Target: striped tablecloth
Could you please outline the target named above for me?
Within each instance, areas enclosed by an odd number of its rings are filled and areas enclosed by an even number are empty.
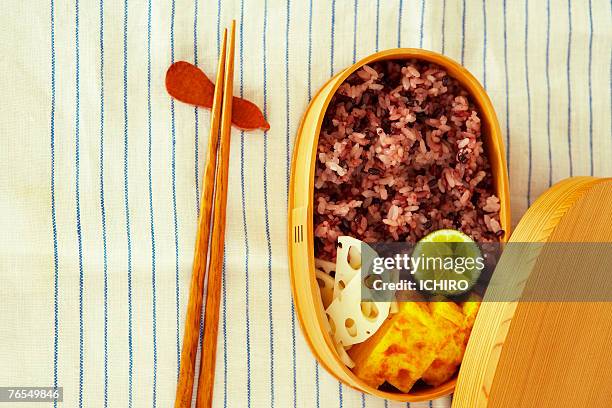
[[[214,78],[220,31],[234,17],[238,22],[236,92],[256,102],[265,112],[272,126],[268,134],[232,132],[232,142],[225,269],[215,395],[215,407],[378,407],[399,405],[360,394],[339,384],[316,363],[303,339],[293,310],[289,284],[286,237],[287,191],[292,144],[301,115],[314,92],[336,71],[375,51],[399,46],[424,48],[442,52],[464,64],[483,82],[495,104],[507,142],[513,212],[515,223],[533,200],[553,182],[572,175],[612,175],[611,87],[611,6],[608,0],[389,1],[359,0],[342,1],[218,0],[35,1],[4,0],[0,6],[1,115],[0,134],[0,386],[64,386],[64,406],[120,407],[173,406],[193,250],[209,114],[170,100],[164,88],[164,73],[173,60],[193,61]],[[449,397],[432,403],[436,407],[448,407]]]

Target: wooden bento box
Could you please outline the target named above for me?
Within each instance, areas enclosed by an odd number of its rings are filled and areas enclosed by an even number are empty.
[[[324,368],[345,384],[360,391],[388,399],[400,401],[422,401],[449,394],[454,390],[457,379],[457,375],[441,385],[414,389],[407,393],[388,392],[373,388],[356,376],[339,358],[329,333],[325,330],[326,317],[321,302],[318,283],[315,277],[313,223],[314,174],[319,134],[325,113],[333,95],[346,78],[365,64],[383,60],[394,60],[417,59],[434,63],[444,68],[470,95],[480,114],[484,148],[490,163],[495,193],[500,200],[500,224],[505,233],[500,239],[506,241],[511,229],[507,170],[501,131],[491,101],[478,81],[460,64],[440,54],[420,49],[403,48],[379,52],[365,58],[335,75],[321,88],[311,101],[301,121],[294,148],[289,199],[289,253],[291,273],[291,282],[296,310],[303,333],[313,353]]]

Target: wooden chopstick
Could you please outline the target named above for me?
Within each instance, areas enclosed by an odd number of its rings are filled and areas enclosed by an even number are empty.
[[[215,185],[215,176],[219,135],[219,126],[221,121],[223,86],[225,71],[226,45],[227,39],[227,29],[224,29],[222,46],[219,58],[214,97],[212,111],[204,178],[201,199],[201,205],[193,264],[193,269],[190,287],[181,357],[180,368],[174,408],[187,408],[191,406],[197,349],[199,337],[203,297],[203,285],[206,272],[211,226],[211,216],[213,205],[213,196]]]
[[[212,406],[215,371],[220,298],[224,249],[228,173],[229,167],[230,139],[233,93],[234,56],[235,44],[235,21],[232,21],[228,51],[226,57],[225,72],[223,86],[223,101],[220,140],[220,157],[216,175],[213,223],[211,241],[211,254],[208,274],[206,304],[204,322],[204,341],[202,349],[196,408],[208,408]]]

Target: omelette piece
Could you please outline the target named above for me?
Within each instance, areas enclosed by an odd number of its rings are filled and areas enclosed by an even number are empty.
[[[423,374],[422,378],[424,382],[435,387],[447,381],[453,376],[462,360],[465,349],[466,340],[464,331],[461,328],[465,319],[461,308],[454,302],[437,301],[430,304],[433,316],[439,325],[443,327],[448,332],[453,333],[447,344],[442,348],[431,365]]]
[[[432,363],[438,354],[440,349],[448,342],[452,334],[439,326],[433,317],[427,303],[421,302],[404,302],[399,304],[399,311],[388,318],[374,335],[364,342],[353,346],[348,352],[355,363],[353,370],[355,374],[371,386],[377,388],[386,381],[403,392],[409,392],[414,384]]]
[[[432,313],[438,324],[445,327],[453,333],[450,340],[440,351],[436,358],[422,376],[422,380],[426,383],[433,386],[437,386],[449,380],[454,375],[462,361],[472,327],[480,304],[479,299],[473,298],[459,305],[452,302],[435,302],[430,305]]]
[[[452,325],[456,327],[462,326],[465,319],[462,308],[457,303],[450,301],[438,300],[440,301],[431,302],[429,305],[433,318],[441,324],[445,326]]]

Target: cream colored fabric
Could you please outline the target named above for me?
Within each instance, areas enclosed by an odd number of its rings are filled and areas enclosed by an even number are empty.
[[[51,386],[56,372],[57,385],[64,387],[64,406],[117,407],[172,406],[177,374],[177,341],[181,341],[196,226],[198,192],[204,161],[209,113],[180,103],[172,105],[164,87],[164,75],[172,59],[194,61],[194,31],[198,62],[207,74],[214,78],[219,28],[239,20],[235,90],[264,107],[272,127],[268,134],[233,132],[229,187],[224,304],[218,350],[215,398],[216,407],[324,407],[397,406],[343,387],[314,362],[292,313],[286,242],[286,221],[289,154],[301,115],[311,95],[334,73],[369,53],[399,45],[440,51],[462,62],[486,85],[509,143],[509,163],[514,223],[549,184],[571,175],[612,176],[612,144],[610,95],[611,13],[609,1],[425,1],[295,1],[265,0],[203,1],[156,1],[94,2],[74,1],[31,2],[4,0],[0,6],[1,115],[0,136],[0,386]],[[449,397],[433,402],[434,407],[448,407]],[[103,10],[103,59],[101,49],[100,6]],[[146,79],[150,60],[150,94]],[[149,178],[149,125],[151,141]]]

